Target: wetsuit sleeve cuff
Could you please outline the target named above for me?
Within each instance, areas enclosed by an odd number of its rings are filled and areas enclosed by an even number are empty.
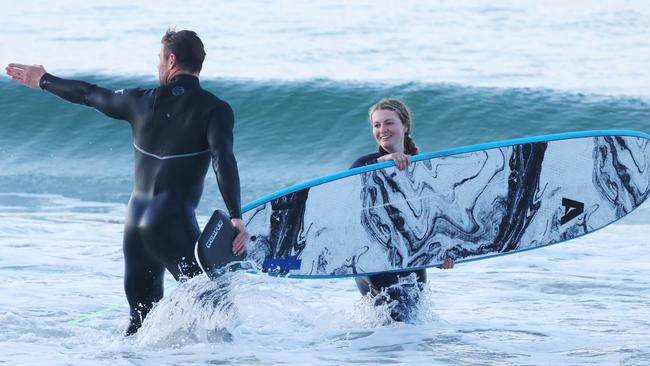
[[[40,78],[39,83],[39,87],[44,90],[45,90],[47,86],[53,82],[54,76],[48,73],[46,73]]]

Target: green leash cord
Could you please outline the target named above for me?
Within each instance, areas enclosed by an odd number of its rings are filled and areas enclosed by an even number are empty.
[[[68,322],[71,325],[76,325],[80,323],[89,319],[93,318],[110,311],[121,308],[128,308],[128,304],[124,303],[120,303],[122,304],[115,304],[101,309],[97,311],[91,312],[81,316]]]
[[[68,324],[72,325],[76,325],[87,320],[97,317],[105,313],[118,309],[125,308],[129,307],[127,303],[122,303],[118,304],[111,305],[96,311],[87,313],[72,320],[68,321]],[[165,289],[165,291],[171,290],[177,287],[177,284],[175,284]]]

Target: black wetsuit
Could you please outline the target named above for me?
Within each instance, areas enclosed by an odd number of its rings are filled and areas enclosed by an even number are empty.
[[[369,293],[373,296],[383,294],[388,298],[377,298],[378,302],[382,304],[385,300],[396,301],[405,301],[410,303],[417,302],[417,295],[413,296],[409,296],[409,299],[405,299],[405,293],[397,286],[393,286],[399,283],[399,278],[409,276],[415,272],[419,289],[422,289],[427,280],[427,274],[425,268],[420,270],[395,272],[385,272],[365,277],[355,277],[356,285],[363,296]],[[366,155],[359,158],[351,165],[350,169],[366,165],[377,163],[377,159],[382,156],[389,153],[380,147],[378,152]],[[403,320],[409,315],[400,309],[396,309],[390,313],[394,320]]]
[[[165,267],[177,280],[198,275],[202,271],[194,259],[193,246],[201,233],[195,217],[195,210],[202,194],[204,180],[211,160],[216,174],[220,191],[232,218],[241,218],[240,187],[237,164],[233,152],[233,134],[234,116],[231,107],[225,102],[201,88],[197,77],[190,75],[178,75],[167,85],[151,89],[128,89],[113,91],[81,81],[65,80],[45,73],[39,83],[42,88],[68,101],[93,107],[110,117],[128,121],[133,131],[135,154],[135,175],[133,191],[127,207],[123,241],[125,264],[125,291],[130,307],[131,320],[127,335],[136,332],[153,304],[163,297],[163,278]]]

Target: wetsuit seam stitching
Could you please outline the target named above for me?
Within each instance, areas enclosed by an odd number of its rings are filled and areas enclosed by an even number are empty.
[[[163,160],[179,158],[190,157],[201,155],[210,152],[210,150],[209,149],[199,152],[172,155],[162,156],[151,153],[146,151],[134,143],[133,145],[135,149],[144,154],[148,156],[156,158],[156,159]]]

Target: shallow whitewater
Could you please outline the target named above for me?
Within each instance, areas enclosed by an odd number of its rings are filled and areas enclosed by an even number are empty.
[[[390,364],[499,365],[600,364],[647,365],[650,361],[650,273],[649,210],[645,206],[622,221],[586,237],[544,249],[462,265],[448,271],[430,270],[424,303],[412,325],[386,322],[387,309],[374,309],[367,300],[361,298],[351,280],[297,280],[237,272],[229,278],[231,306],[214,307],[209,300],[221,285],[200,277],[177,286],[169,276],[166,294],[136,337],[125,338],[121,335],[127,324],[128,311],[122,289],[122,265],[121,241],[123,205],[80,201],[59,196],[4,193],[0,195],[0,274],[3,279],[0,289],[0,353],[7,364],[82,365],[267,364]]]

